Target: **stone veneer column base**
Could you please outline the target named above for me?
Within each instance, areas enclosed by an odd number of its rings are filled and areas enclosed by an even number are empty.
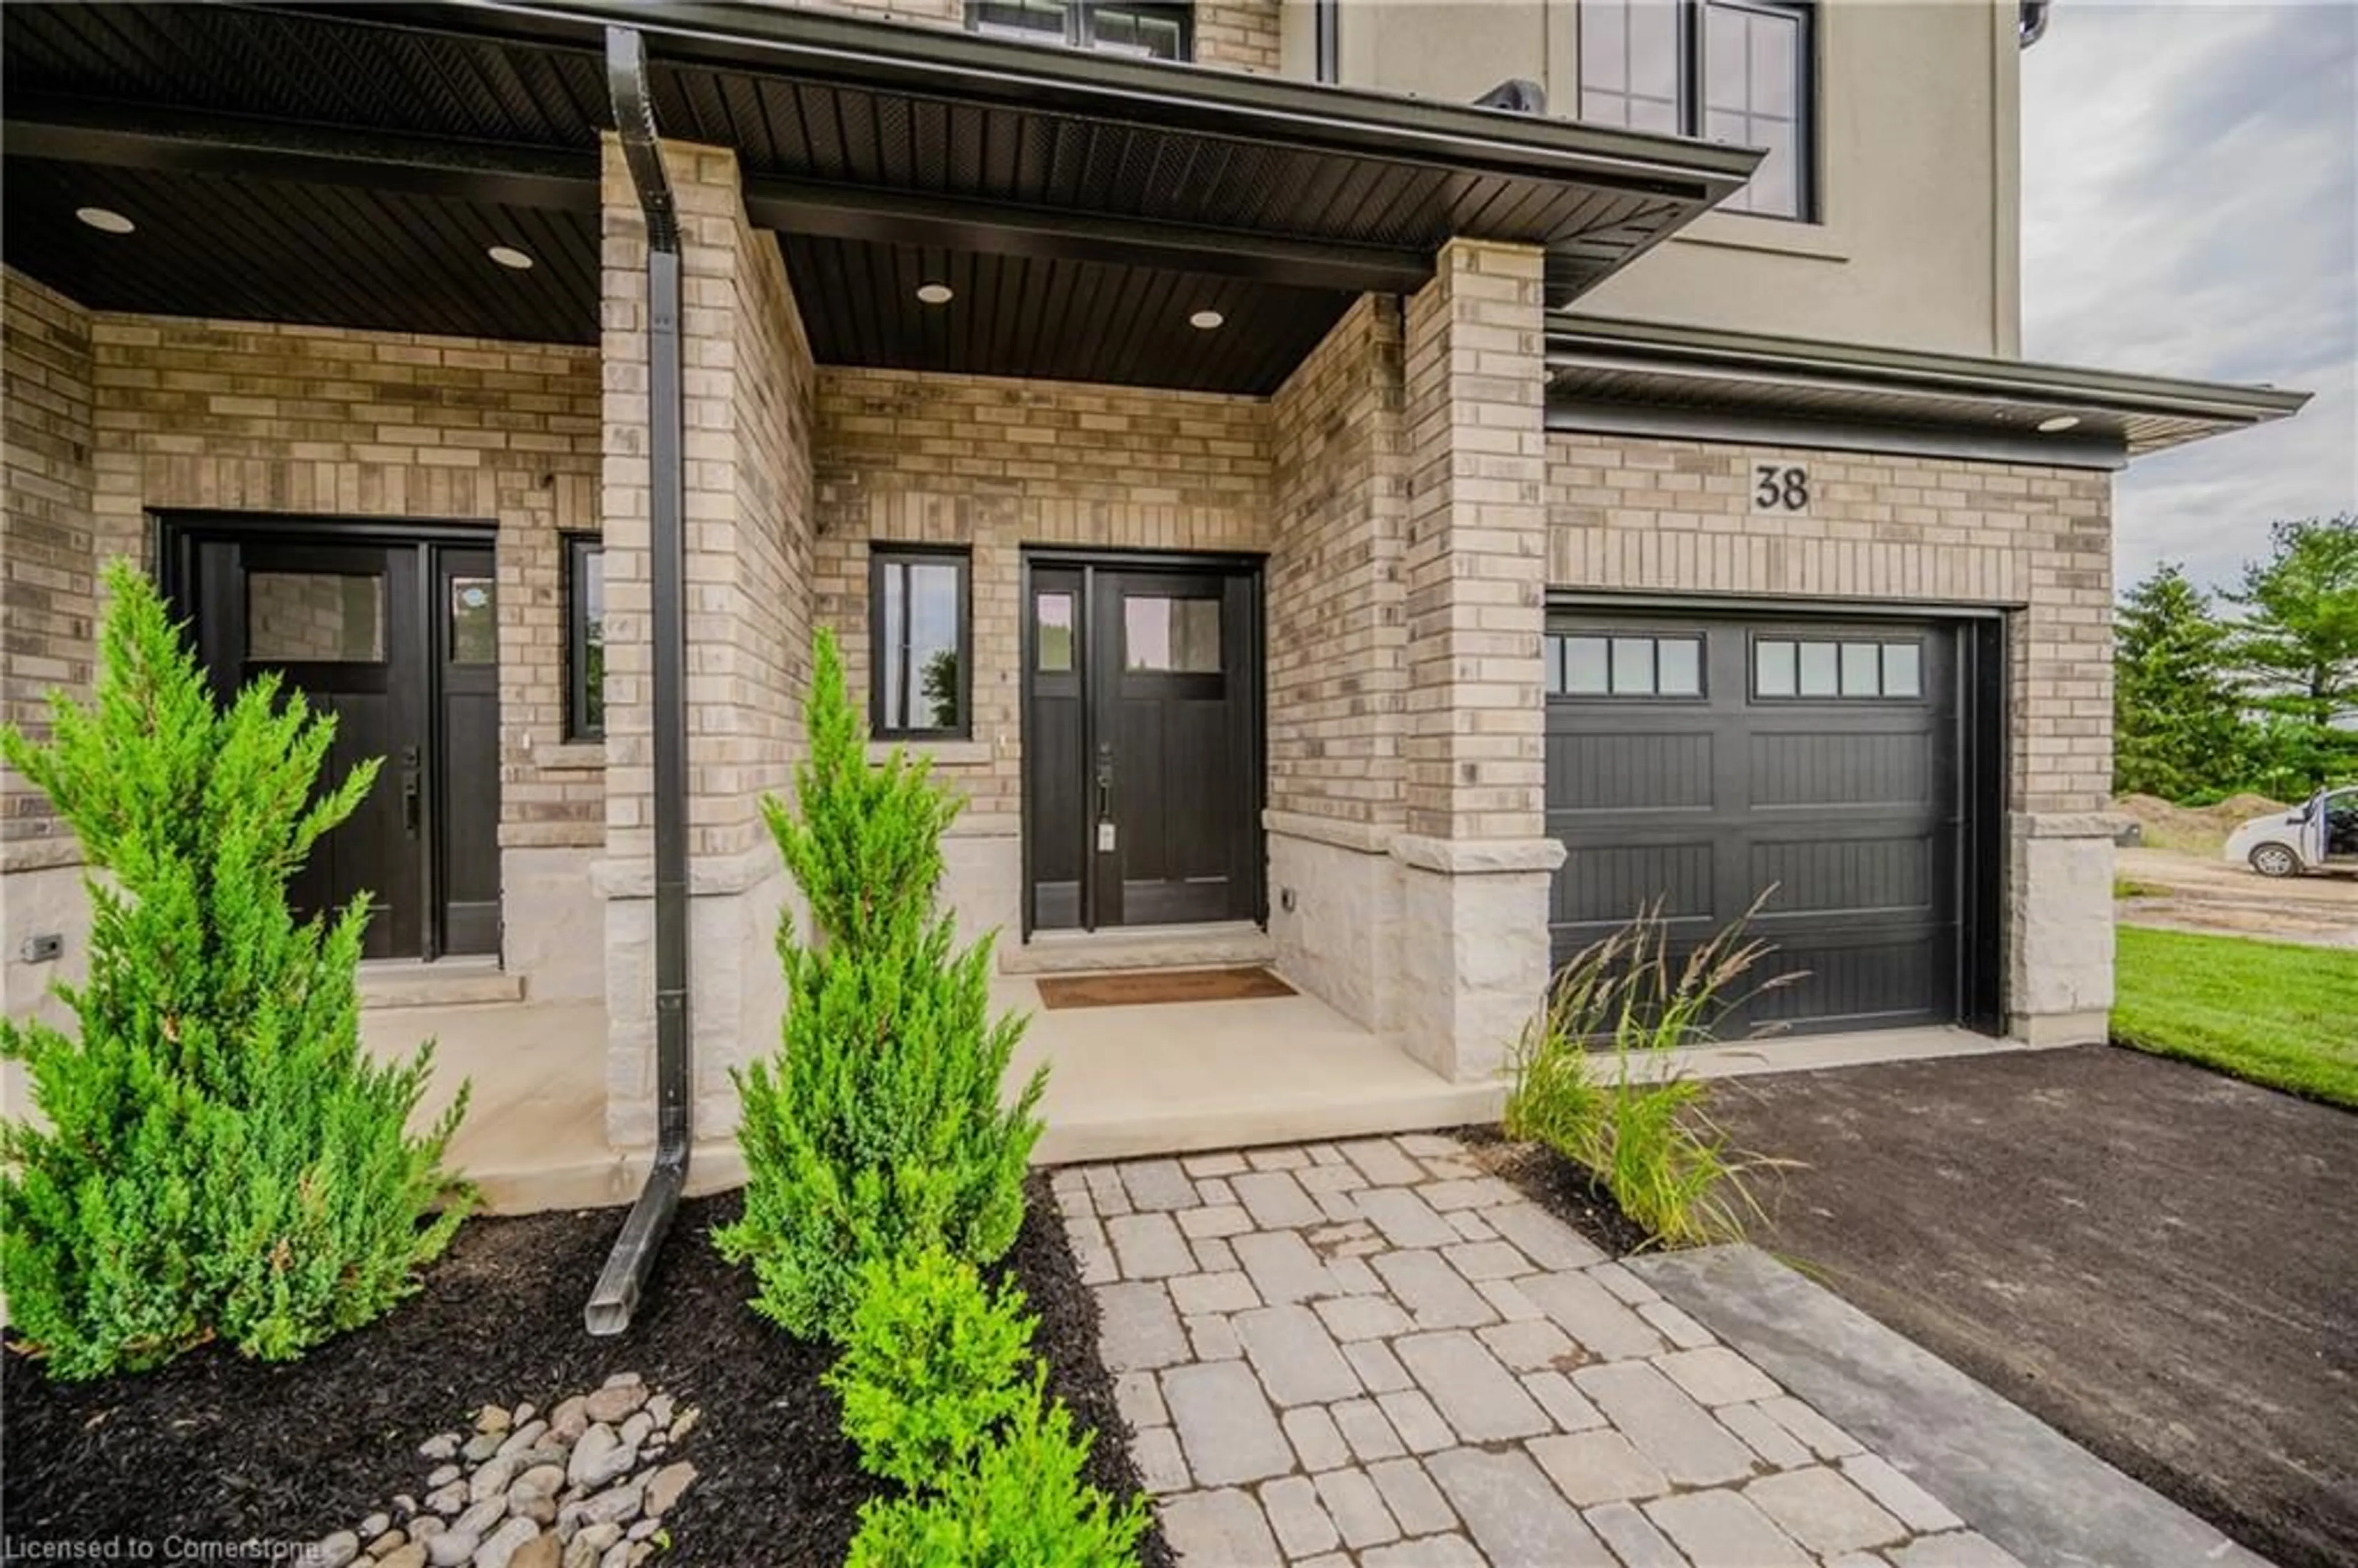
[[[1292,981],[1373,1033],[1389,1034],[1396,1028],[1401,922],[1401,865],[1388,850],[1389,833],[1354,824],[1272,810],[1266,811],[1270,932],[1279,968]]]
[[[765,847],[731,859],[698,860],[691,867],[689,914],[694,1129],[699,1144],[731,1136],[738,1123],[739,1101],[730,1069],[776,1052],[784,1009],[784,978],[773,945],[780,917],[792,898],[798,928],[806,914],[774,849]],[[593,878],[605,899],[607,1126],[609,1142],[618,1150],[651,1149],[655,1140],[656,1081],[654,1007],[654,905],[650,871],[644,862],[606,862],[593,868]]]
[[[1461,1083],[1495,1077],[1543,996],[1552,968],[1547,907],[1552,874],[1564,854],[1557,840],[1447,840],[1403,835],[1392,839],[1391,853],[1401,865],[1398,1031],[1402,1049],[1444,1076]]]
[[[2010,816],[2007,916],[2008,1033],[2035,1045],[2104,1040],[2115,992],[2114,822],[2110,816],[2095,813]]]

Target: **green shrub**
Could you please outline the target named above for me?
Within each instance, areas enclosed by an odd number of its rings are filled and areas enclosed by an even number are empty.
[[[943,1471],[933,1492],[868,1502],[846,1568],[1108,1568],[1136,1563],[1136,1546],[1148,1523],[1143,1500],[1134,1498],[1118,1510],[1103,1491],[1080,1477],[1095,1434],[1074,1434],[1068,1411],[1044,1395],[1044,1369],[1019,1390],[1015,1415],[975,1452],[970,1463]]]
[[[872,1260],[864,1269],[843,1353],[823,1379],[842,1400],[844,1431],[859,1445],[864,1467],[914,1488],[968,1460],[992,1427],[1020,1411],[1028,1346],[1036,1319],[1024,1314],[1022,1292],[1010,1282],[990,1293],[971,1265],[930,1249],[904,1259]]]
[[[247,1355],[279,1360],[379,1315],[415,1288],[414,1271],[446,1248],[471,1202],[441,1162],[467,1095],[423,1138],[406,1131],[430,1074],[430,1048],[402,1065],[375,1065],[360,1051],[355,970],[368,909],[361,899],[330,921],[294,919],[285,889],[316,841],[352,813],[373,781],[373,762],[321,788],[334,724],[265,677],[219,709],[151,585],[129,565],[116,562],[105,578],[110,601],[92,707],[53,697],[53,738],[37,746],[11,726],[0,737],[7,761],[47,795],[81,842],[93,917],[87,982],[57,989],[79,1025],[74,1036],[37,1022],[0,1021],[0,1054],[24,1061],[40,1120],[0,1122],[0,1278],[14,1330],[62,1379],[153,1367],[206,1338],[222,1337]]]
[[[778,942],[788,997],[780,1055],[735,1075],[743,1108],[740,1137],[749,1173],[743,1217],[714,1236],[724,1256],[753,1265],[756,1309],[799,1336],[842,1336],[863,1263],[936,1247],[973,1263],[993,1261],[1011,1245],[1022,1218],[1023,1173],[1041,1127],[1034,1114],[1045,1072],[1036,1073],[1011,1108],[1001,1105],[1001,1085],[1023,1021],[989,1016],[990,939],[955,954],[953,921],[936,908],[942,833],[959,807],[898,749],[882,766],[867,762],[864,727],[849,700],[833,636],[819,633],[806,714],[810,753],[796,773],[798,816],[773,797],[764,811],[783,858],[810,904],[815,939],[800,943],[783,919]]]
[[[1514,1052],[1501,1125],[1509,1136],[1544,1143],[1601,1181],[1629,1217],[1669,1246],[1741,1239],[1747,1217],[1760,1213],[1747,1175],[1779,1162],[1737,1153],[1704,1109],[1706,1085],[1682,1076],[1667,1052],[1712,1040],[1714,1028],[1747,998],[1800,978],[1789,973],[1743,993],[1736,988],[1768,948],[1742,939],[1743,921],[1721,931],[1678,965],[1671,960],[1668,927],[1650,909],[1629,926],[1577,955],[1555,976],[1545,1010],[1526,1029]]]

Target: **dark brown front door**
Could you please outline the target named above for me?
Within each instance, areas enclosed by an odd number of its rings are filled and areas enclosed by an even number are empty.
[[[176,605],[190,620],[200,655],[223,701],[254,678],[271,674],[338,721],[325,776],[340,780],[365,759],[382,759],[377,782],[352,816],[319,843],[289,889],[292,903],[304,914],[339,909],[364,892],[373,907],[362,953],[373,959],[495,952],[499,949],[496,598],[490,548],[444,540],[342,539],[282,524],[239,527],[193,524],[171,530],[167,568]]]
[[[1261,914],[1259,578],[1249,565],[1041,560],[1030,568],[1025,644],[1030,694],[1024,750],[1030,928],[1098,928],[1259,919]]]

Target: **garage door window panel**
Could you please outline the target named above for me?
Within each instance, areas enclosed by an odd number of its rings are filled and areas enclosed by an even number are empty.
[[[1700,699],[1704,695],[1702,639],[1691,636],[1551,634],[1546,640],[1545,663],[1550,697],[1663,699]]]
[[[1919,643],[1844,638],[1799,639],[1763,637],[1753,643],[1753,696],[1759,700],[1920,700],[1923,697],[1921,648]]]

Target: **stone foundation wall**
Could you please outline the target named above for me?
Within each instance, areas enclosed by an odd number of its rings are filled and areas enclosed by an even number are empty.
[[[2006,607],[2010,664],[2008,988],[2013,1032],[2028,1038],[2100,1039],[2112,994],[2109,803],[2112,686],[2110,475],[2098,471],[1996,462],[1660,439],[1616,434],[1550,433],[1548,580],[1562,588]],[[1812,496],[1807,516],[1752,514],[1750,499],[1756,465],[1807,465]]]

